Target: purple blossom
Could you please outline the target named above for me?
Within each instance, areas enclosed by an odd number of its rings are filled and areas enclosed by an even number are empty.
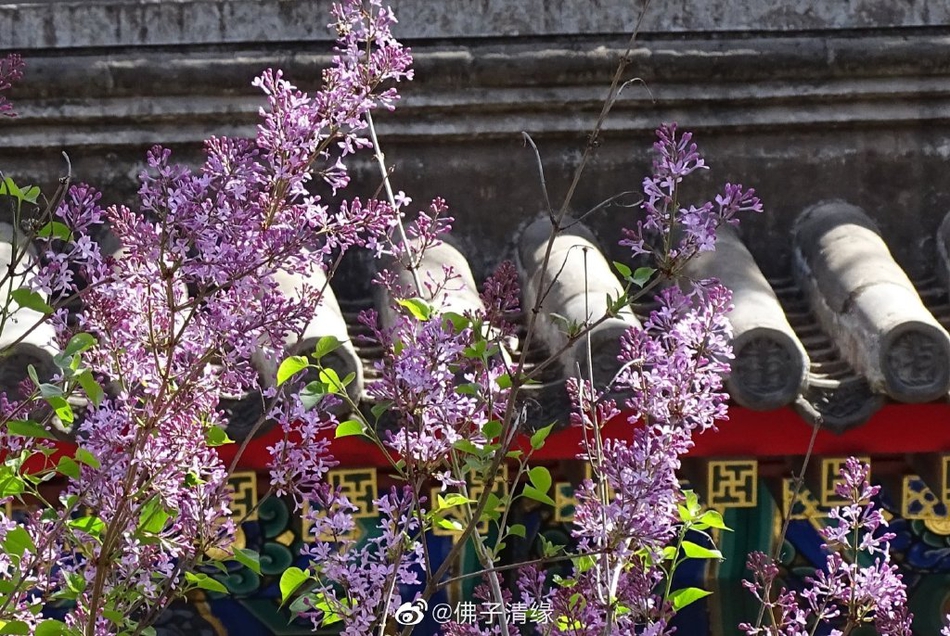
[[[866,624],[873,624],[878,633],[890,636],[910,636],[912,616],[907,610],[906,588],[896,565],[890,562],[889,541],[894,535],[877,531],[888,524],[870,499],[880,490],[868,483],[869,467],[852,456],[841,470],[835,493],[849,502],[833,509],[829,517],[834,524],[823,529],[822,533],[828,553],[823,569],[808,581],[808,587],[797,595],[783,587],[776,591],[778,567],[771,559],[759,552],[749,556],[748,567],[753,572],[753,581],[743,583],[766,607],[772,623],[762,627],[744,624],[739,627],[748,635],[769,634],[812,634],[814,626],[820,624],[833,628],[831,633],[841,634]],[[873,559],[869,566],[861,566],[857,561],[862,553]]]
[[[353,517],[346,513],[355,509],[344,495],[323,484],[313,492],[311,520],[315,543],[303,551],[312,559],[313,575],[318,579],[318,588],[311,596],[320,595],[323,609],[312,603],[314,610],[303,613],[319,628],[329,610],[343,618],[345,627],[342,634],[349,636],[368,634],[378,620],[392,615],[402,602],[400,586],[416,587],[420,585],[418,569],[422,562],[422,546],[417,537],[418,519],[413,512],[416,505],[423,504],[408,485],[400,490],[392,488],[389,493],[373,502],[382,519],[379,527],[381,534],[370,539],[364,548],[355,550],[355,540],[349,536],[353,528]]]
[[[637,222],[633,229],[624,229],[625,238],[620,244],[630,247],[634,255],[644,254],[653,256],[661,270],[668,274],[675,274],[683,264],[698,253],[714,250],[717,228],[724,223],[738,224],[737,214],[743,212],[762,212],[762,205],[752,189],[744,190],[741,185],[727,183],[722,194],[718,195],[714,202],[706,202],[698,206],[681,207],[680,185],[685,177],[698,170],[708,168],[689,132],[678,135],[676,124],[664,124],[656,132],[658,140],[654,144],[653,174],[643,180],[644,201],[641,206],[646,218]]]
[[[24,64],[20,55],[16,54],[9,54],[0,60],[0,92],[6,91],[12,87],[13,83],[22,78],[23,74]],[[0,95],[0,116],[12,117],[16,117],[12,104],[2,95]]]
[[[660,305],[652,314],[641,329],[631,329],[622,339],[620,360],[625,364],[617,380],[618,388],[633,391],[633,396],[626,404],[638,418],[652,425],[673,426],[701,432],[714,427],[714,422],[726,418],[728,395],[722,390],[722,379],[729,369],[728,360],[732,359],[731,340],[731,326],[725,315],[731,308],[731,294],[728,289],[711,281],[702,281],[687,295],[674,285],[662,291],[658,297]]]

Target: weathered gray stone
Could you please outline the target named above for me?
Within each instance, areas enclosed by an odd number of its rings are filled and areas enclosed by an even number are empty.
[[[736,232],[728,225],[719,230],[716,251],[703,253],[688,263],[684,275],[694,279],[715,278],[732,291],[734,308],[728,316],[733,329],[733,348],[735,356],[727,385],[731,397],[741,405],[758,410],[775,409],[792,404],[806,386],[809,361],[804,348],[792,329],[773,290]]]
[[[0,42],[4,48],[68,48],[98,46],[147,46],[177,44],[216,44],[234,42],[328,41],[332,36],[328,31],[330,0],[299,2],[283,0],[178,0],[158,2],[151,0],[38,0],[0,5]],[[408,39],[438,39],[631,33],[637,23],[641,4],[615,0],[599,0],[593,3],[493,0],[391,0],[400,22],[395,29],[397,37]],[[708,2],[669,4],[653,3],[644,19],[643,32],[787,31],[934,26],[950,22],[950,7],[940,0],[920,0],[916,2],[883,2],[879,0],[851,0],[845,3],[831,3],[824,0],[790,0],[777,5],[754,0],[713,0]]]
[[[800,33],[794,37],[702,35],[643,38],[631,54],[630,75],[643,78],[651,91],[630,84],[614,107],[574,198],[574,209],[583,210],[620,191],[632,189],[649,170],[651,132],[659,122],[672,120],[691,130],[714,170],[691,175],[689,192],[708,197],[727,179],[755,186],[769,212],[744,223],[746,245],[768,277],[785,276],[791,271],[792,249],[785,237],[796,214],[815,201],[839,196],[869,209],[885,200],[904,212],[879,219],[899,263],[913,276],[929,275],[933,262],[933,236],[940,218],[920,211],[950,208],[950,190],[927,186],[942,180],[950,152],[950,65],[945,36],[930,31],[894,32],[884,30],[860,34]],[[414,42],[416,80],[400,87],[404,97],[395,113],[380,113],[375,120],[398,186],[420,202],[442,195],[451,205],[455,229],[478,281],[498,264],[499,250],[540,207],[534,156],[522,146],[520,131],[529,131],[541,150],[552,200],[562,197],[624,46],[624,36],[566,36],[541,40],[521,38]],[[44,49],[27,52],[27,74],[9,93],[22,117],[1,122],[0,170],[52,192],[62,167],[60,150],[69,151],[76,178],[101,188],[109,202],[132,203],[145,151],[153,143],[168,144],[176,161],[192,164],[202,161],[201,141],[209,135],[253,136],[262,96],[249,83],[264,67],[282,67],[290,80],[311,89],[329,58],[325,43],[303,50],[295,43],[273,43],[264,48],[249,41],[199,49],[187,46],[74,49],[68,55]],[[372,196],[379,184],[378,169],[369,153],[353,155],[350,196]],[[609,241],[630,218],[625,214],[599,214],[587,220],[612,260],[626,252]],[[485,222],[484,209],[509,210]]]
[[[607,295],[617,300],[624,290],[587,227],[568,218],[562,221],[562,229],[554,239],[549,258],[545,261],[552,224],[546,216],[528,225],[519,239],[518,264],[523,280],[523,307],[530,312],[540,299],[539,315],[536,325],[538,335],[552,352],[558,352],[570,343],[564,323],[579,325],[599,320],[608,313]],[[589,334],[573,343],[560,357],[565,375],[575,375],[579,371],[586,378],[590,378],[589,365],[593,367],[593,380],[597,386],[608,386],[622,365],[617,359],[620,349],[620,338],[628,329],[641,325],[628,306],[616,316],[605,319],[592,329]]]
[[[796,273],[826,331],[833,336],[843,355],[855,369],[867,377],[872,389],[904,402],[924,402],[946,395],[950,387],[950,337],[924,306],[907,276],[895,262],[873,223],[860,208],[841,202],[821,203],[804,211],[795,224]]]
[[[8,297],[7,291],[23,287],[26,282],[26,271],[36,265],[32,247],[23,252],[26,236],[17,231],[16,251],[14,251],[14,227],[8,223],[0,222],[0,278],[3,282],[0,292],[0,308],[6,307],[10,312],[0,331],[0,392],[6,392],[10,395],[18,395],[17,385],[28,377],[28,366],[33,365],[40,380],[47,380],[57,371],[52,358],[60,351],[55,341],[55,331],[49,322],[45,321],[44,315],[32,309],[20,307]],[[12,281],[7,276],[11,265],[19,256],[19,261],[12,273]]]
[[[802,396],[794,405],[795,410],[807,421],[813,423],[819,417],[821,426],[834,432],[839,433],[863,424],[885,404],[885,396],[872,391],[865,377],[852,375],[841,380],[811,379]]]

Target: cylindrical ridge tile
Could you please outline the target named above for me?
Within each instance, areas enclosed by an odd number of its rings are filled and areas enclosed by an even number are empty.
[[[762,410],[781,408],[794,402],[806,386],[809,361],[804,347],[791,327],[773,290],[736,232],[729,225],[719,229],[716,251],[702,253],[687,264],[684,274],[693,279],[715,278],[732,291],[734,308],[728,316],[733,329],[733,345],[734,357],[726,384],[731,396],[737,403],[748,408]]]
[[[794,230],[796,273],[826,331],[833,337],[841,352],[856,370],[865,376],[873,390],[903,402],[926,402],[946,395],[950,389],[950,337],[925,307],[910,280],[894,260],[874,224],[860,208],[843,202],[820,203],[804,211],[796,221]]]
[[[481,299],[469,264],[463,253],[448,241],[444,240],[438,244],[427,247],[416,267],[414,275],[404,262],[390,258],[381,262],[381,266],[395,272],[397,283],[408,296],[418,296],[442,312],[454,312],[459,314],[483,310],[484,306]],[[378,286],[376,302],[379,309],[382,324],[386,329],[394,324],[397,310],[392,307],[388,293]],[[451,279],[443,285],[446,280],[446,271],[451,271]],[[416,279],[423,287],[420,291],[416,289]],[[414,249],[418,247],[416,242],[412,240],[411,245]]]
[[[519,240],[519,263],[525,283],[523,287],[524,307],[529,312],[542,297],[537,327],[539,336],[552,352],[561,350],[568,342],[564,323],[555,318],[560,315],[570,323],[581,325],[588,321],[596,321],[606,314],[608,309],[607,296],[617,300],[625,288],[616,277],[590,231],[580,224],[566,218],[562,223],[571,226],[556,235],[546,267],[544,259],[552,225],[549,219],[543,218],[534,222],[525,229]],[[639,327],[640,323],[629,308],[624,308],[618,315],[605,320],[591,330],[589,352],[586,338],[581,338],[562,355],[561,362],[566,375],[575,375],[579,367],[584,378],[588,377],[588,353],[593,367],[593,380],[597,386],[606,386],[620,369],[621,365],[617,358],[620,351],[620,337],[632,327]]]

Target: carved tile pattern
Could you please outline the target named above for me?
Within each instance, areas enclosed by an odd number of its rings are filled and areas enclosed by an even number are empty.
[[[800,369],[796,368],[790,351],[771,338],[759,337],[750,339],[736,354],[732,371],[741,386],[755,394],[768,395],[785,389],[790,378],[800,374]]]
[[[840,471],[845,465],[847,458],[841,457],[829,457],[821,459],[821,491],[820,502],[822,506],[828,508],[841,505],[847,505],[848,501],[838,496],[835,492],[835,488],[840,480]],[[870,465],[870,457],[865,456],[857,458],[863,463]]]
[[[710,461],[708,465],[706,505],[710,507],[734,508],[757,507],[758,475],[757,471],[758,467],[757,460],[751,460],[734,460]]]
[[[790,518],[794,520],[806,520],[822,518],[827,516],[827,511],[822,509],[820,501],[803,483],[792,506],[792,501],[795,489],[794,484],[794,479],[785,477],[782,481],[783,507],[783,518]]]
[[[901,514],[905,519],[934,520],[947,520],[947,508],[930,489],[918,475],[905,475],[902,480],[901,505]]]
[[[944,357],[938,343],[929,334],[913,331],[908,331],[897,337],[888,349],[886,355],[887,370],[895,379],[908,388],[916,388],[929,387],[936,383],[944,372],[942,368]]]
[[[228,482],[228,486],[232,494],[231,511],[235,521],[244,519],[248,521],[257,519],[256,511],[247,516],[249,511],[254,510],[258,500],[257,483],[257,474],[251,470],[243,472],[234,472]]]

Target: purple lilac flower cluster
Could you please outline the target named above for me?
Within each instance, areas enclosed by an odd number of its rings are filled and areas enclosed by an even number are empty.
[[[576,634],[599,634],[608,628],[608,621],[623,632],[646,629],[655,634],[665,634],[672,610],[656,589],[668,574],[658,565],[679,524],[678,507],[683,498],[676,472],[680,467],[680,457],[692,448],[692,434],[713,428],[715,421],[725,419],[727,395],[721,387],[731,354],[731,328],[725,316],[731,308],[729,291],[706,281],[688,295],[671,286],[659,295],[660,305],[641,329],[633,329],[624,336],[620,358],[625,364],[614,388],[633,393],[626,403],[632,423],[641,422],[630,441],[604,439],[599,449],[592,440],[603,424],[621,413],[614,403],[587,383],[571,382],[570,392],[577,409],[574,421],[586,429],[583,458],[593,464],[595,479],[585,480],[576,494],[575,535],[580,553],[592,555],[592,565],[575,572],[576,585],[556,589],[549,599],[556,612],[567,617]],[[576,602],[577,589],[587,590],[585,603]]]
[[[24,64],[20,55],[16,54],[10,54],[0,60],[0,92],[8,90],[12,87],[13,83],[22,78],[23,74]],[[15,117],[16,115],[13,109],[13,105],[7,100],[5,96],[0,95],[0,116]]]
[[[389,493],[372,502],[382,518],[379,528],[380,533],[358,549],[353,538],[354,518],[348,513],[355,509],[345,497],[328,485],[322,485],[317,491],[309,518],[315,542],[303,551],[312,561],[312,569],[318,588],[304,599],[305,609],[302,614],[309,617],[317,629],[332,615],[344,621],[345,627],[341,633],[345,636],[358,636],[371,633],[380,620],[385,620],[402,602],[399,586],[414,586],[420,583],[418,573],[423,561],[423,547],[418,537],[420,524],[414,510],[419,503],[411,487],[392,488]]]
[[[335,28],[340,37],[332,66],[324,72],[324,87],[311,97],[299,91],[276,71],[266,71],[254,82],[268,98],[255,139],[208,139],[204,164],[197,171],[171,163],[169,149],[152,148],[141,176],[140,209],[98,207],[99,194],[84,186],[73,187],[56,215],[70,233],[70,241],[50,241],[31,286],[55,302],[79,294],[84,308],[70,327],[62,314],[58,323],[64,344],[75,331],[89,332],[98,342],[82,359],[109,391],[102,401],[90,394],[87,412],[76,432],[84,459],[63,493],[63,509],[30,519],[25,526],[35,550],[1,569],[16,569],[22,583],[0,611],[2,618],[36,622],[29,608],[45,596],[69,589],[75,604],[65,623],[85,633],[106,634],[122,630],[125,618],[151,619],[186,584],[185,574],[211,549],[229,550],[234,530],[229,510],[228,471],[208,442],[224,424],[219,399],[259,390],[271,404],[266,414],[284,428],[284,440],[271,449],[275,460],[271,475],[275,488],[301,502],[320,490],[321,478],[332,463],[321,435],[337,423],[326,412],[307,410],[261,375],[261,360],[279,361],[286,343],[300,333],[320,301],[320,289],[305,289],[297,300],[282,295],[274,276],[281,271],[307,279],[329,254],[338,255],[350,247],[385,245],[398,213],[379,201],[325,202],[304,187],[316,174],[336,192],[348,184],[343,158],[369,143],[358,134],[371,107],[392,107],[398,95],[389,83],[411,78],[409,53],[390,36],[393,15],[376,0],[351,0],[334,6]],[[106,218],[121,249],[104,258],[89,237]],[[90,510],[88,525],[79,527],[70,518],[76,510]],[[393,498],[393,519],[404,524],[404,515]],[[12,531],[8,520],[0,514],[3,537]]]
[[[676,124],[665,124],[658,129],[652,175],[644,179],[643,186],[645,199],[641,206],[645,213],[645,219],[637,222],[635,227],[623,230],[626,237],[620,244],[630,247],[634,255],[644,254],[654,258],[660,270],[668,274],[676,274],[684,263],[700,252],[715,250],[716,229],[724,223],[734,225],[738,223],[737,214],[744,212],[762,212],[762,206],[753,189],[745,189],[739,184],[727,183],[721,194],[699,206],[681,207],[679,187],[685,177],[698,170],[709,169],[689,133],[678,133]]]
[[[808,586],[799,593],[778,585],[779,567],[763,553],[752,553],[747,562],[754,579],[743,583],[765,607],[766,625],[743,624],[739,627],[749,635],[799,636],[814,633],[817,625],[825,626],[831,636],[840,636],[871,623],[879,634],[890,636],[910,636],[912,616],[908,611],[906,588],[896,566],[890,561],[889,542],[895,535],[882,530],[888,524],[872,500],[881,488],[868,484],[869,466],[852,457],[840,471],[840,479],[835,488],[836,494],[849,503],[833,508],[829,516],[833,523],[822,529],[821,534],[828,554],[823,568],[807,581]],[[859,558],[874,559],[870,565],[860,566]]]
[[[698,281],[688,293],[673,284],[657,294],[659,306],[641,328],[631,329],[622,339],[619,360],[623,367],[611,387],[594,387],[588,382],[569,378],[567,387],[574,410],[571,423],[584,429],[582,459],[592,464],[594,478],[585,481],[577,491],[573,533],[579,554],[572,577],[551,588],[543,571],[533,565],[521,569],[516,583],[524,603],[545,602],[557,619],[547,626],[537,626],[540,633],[564,633],[578,636],[608,633],[669,634],[675,609],[668,595],[657,591],[672,574],[661,566],[682,522],[679,509],[685,500],[676,474],[682,456],[693,447],[692,434],[714,428],[716,421],[726,419],[728,397],[722,385],[731,357],[731,326],[726,317],[731,308],[731,292],[714,281]],[[663,242],[651,254],[660,261],[681,262],[697,253],[700,235],[705,249],[712,249],[717,227],[740,211],[762,209],[752,194],[727,187],[727,193],[742,204],[704,205],[669,221],[660,217],[660,208],[677,200],[682,178],[705,165],[687,134],[677,140],[675,125],[658,129],[656,174],[646,180],[648,221],[630,235],[643,236],[644,227],[658,232]],[[631,441],[601,438],[603,426],[623,413],[610,395],[614,391],[629,397],[624,404],[634,429]],[[500,634],[497,626],[453,626],[459,634]],[[673,246],[674,225],[685,226],[687,237],[677,247]],[[670,199],[661,205],[661,190]]]
[[[658,293],[659,306],[640,329],[632,329],[622,337],[620,360],[623,364],[613,386],[598,388],[574,379],[567,384],[575,411],[571,421],[585,430],[583,459],[591,463],[595,475],[578,489],[574,533],[580,553],[590,555],[575,571],[570,585],[544,591],[543,577],[530,571],[522,572],[519,585],[525,598],[546,598],[570,634],[598,634],[615,629],[622,633],[666,634],[674,611],[669,599],[657,591],[669,574],[660,565],[681,521],[677,511],[684,498],[676,475],[681,457],[693,447],[692,434],[714,428],[716,421],[726,419],[728,397],[721,383],[731,360],[730,292],[715,281],[698,281],[687,294],[674,284]],[[677,209],[680,184],[685,176],[706,166],[688,132],[678,137],[675,124],[658,129],[654,175],[644,180],[646,221],[640,221],[621,243],[653,257],[666,275],[675,274],[679,265],[700,251],[714,249],[716,230],[723,222],[736,223],[735,213],[762,209],[751,191],[728,185],[724,195],[697,208]],[[636,428],[631,441],[600,439],[602,425],[622,413],[608,394],[615,389],[629,396],[625,405]],[[648,242],[649,236],[657,236],[655,245]]]

